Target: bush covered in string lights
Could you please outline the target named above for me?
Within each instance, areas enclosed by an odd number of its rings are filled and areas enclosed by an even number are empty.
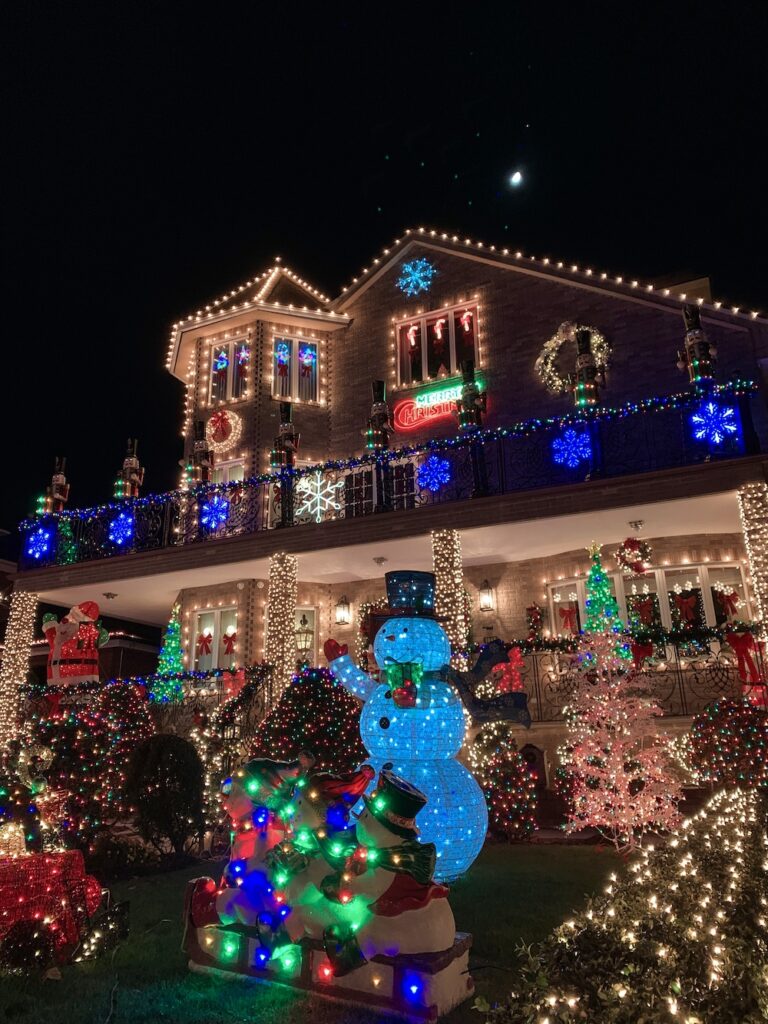
[[[722,698],[710,703],[703,712],[695,717],[692,725],[689,758],[701,781],[718,784],[752,788],[768,786],[768,713],[745,700],[731,700]]]
[[[282,695],[277,705],[263,721],[256,732],[250,753],[250,757],[268,757],[277,760],[294,760],[301,751],[309,751],[314,755],[317,768],[344,772],[353,770],[367,755],[359,735],[360,703],[343,686],[337,685],[329,670],[309,667],[295,676]]]
[[[476,1007],[488,1010],[487,1024],[675,1024],[726,1024],[759,1024],[768,1013],[768,874],[764,866],[768,847],[766,795],[751,791],[728,790],[717,793],[700,813],[690,819],[660,848],[647,847],[620,879],[613,874],[604,894],[590,901],[586,908],[561,925],[538,948],[520,947],[521,977],[507,1003],[491,1009],[480,1000]]]
[[[518,751],[514,741],[504,739],[498,744],[498,748],[483,769],[480,780],[488,808],[488,828],[493,837],[510,841],[524,839],[536,828],[535,814],[537,801],[536,774]]]
[[[126,777],[125,791],[127,799],[136,810],[138,827],[143,838],[161,852],[167,851],[168,844],[178,856],[200,841],[204,827],[203,804],[203,765],[192,743],[176,735],[163,734],[151,737],[135,748],[131,757]]]

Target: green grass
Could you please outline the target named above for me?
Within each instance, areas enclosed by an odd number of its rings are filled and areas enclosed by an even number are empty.
[[[114,898],[131,900],[131,937],[112,954],[95,963],[64,968],[61,982],[15,977],[0,979],[0,1024],[138,1024],[142,1022],[177,1022],[181,1024],[225,1024],[256,1021],[260,1024],[304,1024],[310,1009],[313,1024],[368,1024],[382,1017],[274,986],[238,980],[219,980],[189,973],[181,950],[183,893],[188,879],[207,872],[198,867],[112,885]],[[516,960],[514,949],[521,940],[527,943],[541,939],[590,893],[598,889],[618,861],[613,854],[596,846],[487,846],[467,877],[456,884],[451,897],[458,929],[474,933],[472,964],[478,993],[492,1001],[501,999],[512,985]],[[451,1024],[482,1024],[482,1018],[466,1004],[445,1019]]]

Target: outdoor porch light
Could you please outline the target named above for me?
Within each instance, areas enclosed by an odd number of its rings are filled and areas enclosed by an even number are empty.
[[[299,625],[295,632],[296,648],[299,655],[304,659],[311,649],[313,644],[314,632],[310,625],[305,613],[302,613]]]
[[[479,606],[481,611],[494,611],[494,602],[493,591],[491,586],[486,578],[479,589]]]
[[[337,625],[348,625],[350,622],[350,605],[347,597],[343,595],[337,603],[335,607],[335,620]]]

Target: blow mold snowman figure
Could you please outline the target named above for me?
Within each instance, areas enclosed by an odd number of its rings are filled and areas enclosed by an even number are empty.
[[[448,667],[451,655],[449,639],[434,614],[435,578],[431,572],[398,571],[385,574],[389,610],[392,614],[379,629],[374,640],[375,660],[387,681],[379,683],[363,672],[334,640],[326,641],[325,650],[333,676],[364,703],[359,730],[375,770],[389,769],[427,795],[427,803],[419,819],[422,843],[435,843],[437,858],[434,876],[437,881],[453,881],[469,868],[483,845],[487,829],[487,808],[483,793],[470,772],[456,760],[465,736],[465,719],[462,701],[456,689],[440,675]]]

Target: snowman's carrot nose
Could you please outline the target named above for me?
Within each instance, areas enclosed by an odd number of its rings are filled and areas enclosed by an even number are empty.
[[[396,635],[392,634],[385,637],[386,640],[392,642],[395,640],[395,636]]]

